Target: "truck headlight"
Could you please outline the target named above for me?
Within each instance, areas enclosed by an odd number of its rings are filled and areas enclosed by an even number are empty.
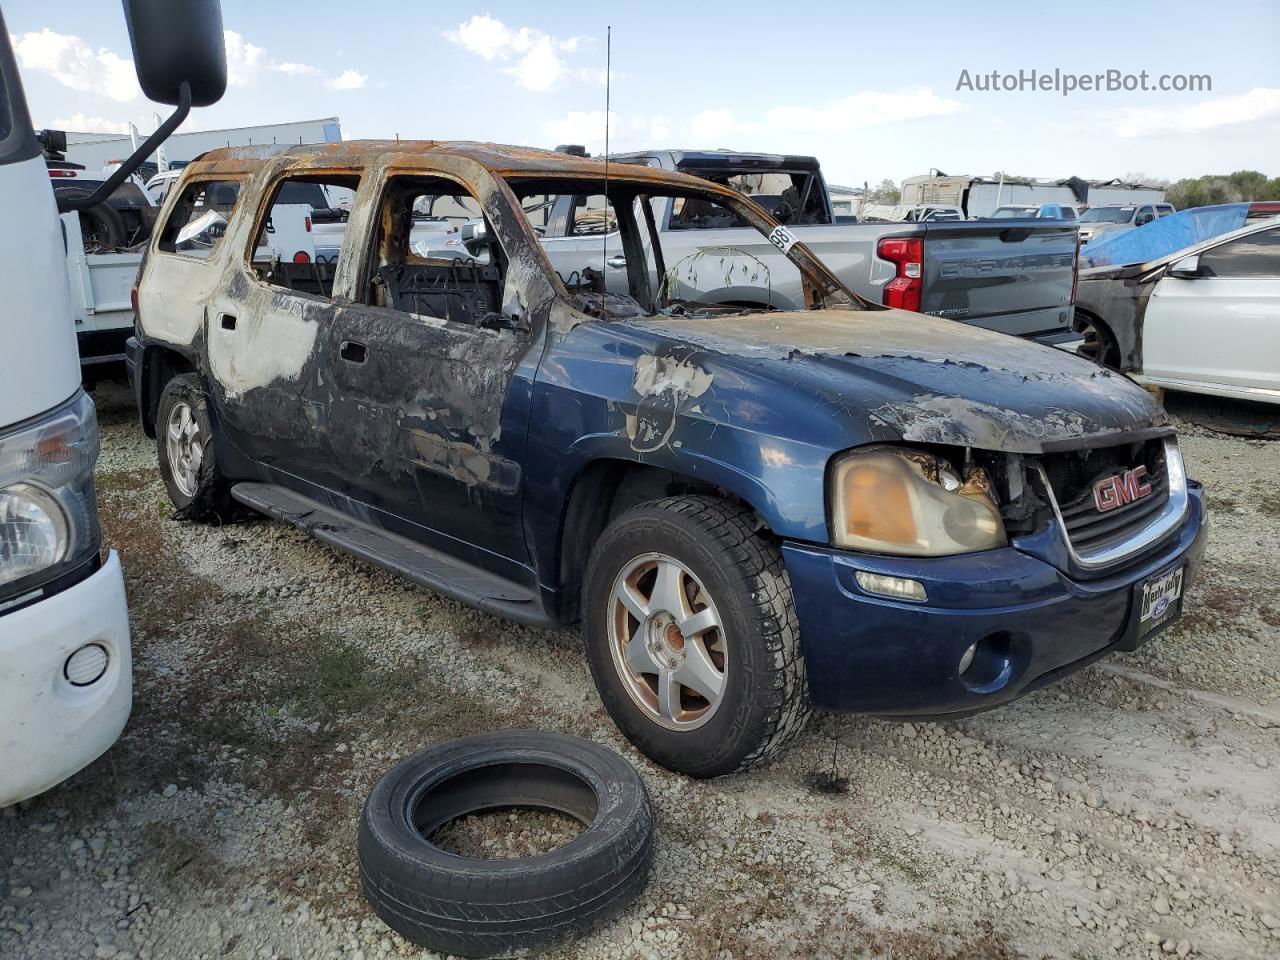
[[[16,581],[60,562],[71,549],[70,529],[64,512],[52,496],[38,487],[28,483],[18,483],[0,491],[0,585]]]
[[[877,553],[917,556],[942,556],[987,550],[1008,544],[1001,515],[985,471],[975,466],[962,478],[946,460],[924,451],[880,446],[849,452],[834,463],[829,500],[833,541],[837,546]]]
[[[99,533],[92,472],[100,449],[95,412],[90,398],[80,391],[53,411],[0,436],[0,600],[12,590],[25,590],[58,576],[93,556],[99,548]]]

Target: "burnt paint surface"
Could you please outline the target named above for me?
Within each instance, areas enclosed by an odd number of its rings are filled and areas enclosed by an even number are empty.
[[[280,315],[313,337],[296,369],[247,385],[210,378],[222,429],[219,452],[230,476],[282,482],[367,520],[433,544],[505,577],[556,587],[564,507],[574,482],[591,463],[605,458],[660,467],[728,491],[752,506],[777,536],[826,543],[825,473],[832,455],[864,443],[908,440],[1033,454],[1052,444],[1088,445],[1165,422],[1161,410],[1133,383],[1059,351],[954,323],[884,309],[594,321],[573,309],[510,193],[492,173],[547,170],[547,154],[488,146],[451,152],[385,145],[389,157],[345,144],[300,151],[215,150],[198,171],[255,170],[247,195],[262,197],[271,175],[314,167],[365,173],[349,223],[332,301],[273,288],[247,273],[242,259],[223,253],[225,301],[249,317]],[[509,258],[505,310],[520,329],[480,330],[357,303],[360,249],[367,249],[380,182],[387,174],[424,172],[454,175],[476,195]],[[248,243],[254,214],[251,208],[234,216],[227,243]],[[350,366],[341,359],[341,343],[349,339],[368,346],[367,362]],[[203,330],[184,345],[209,374]],[[667,182],[680,176],[630,167],[627,174]],[[213,309],[206,335],[221,336]],[[252,368],[253,350],[242,344],[240,357]],[[583,161],[582,177],[600,166]],[[555,165],[580,163],[555,154]]]
[[[1093,277],[1082,277],[1078,285],[1076,307],[1077,311],[1086,312],[1103,321],[1116,341],[1119,355],[1119,370],[1127,372],[1140,372],[1142,368],[1143,321],[1149,300],[1159,276],[1145,278],[1132,276],[1123,271],[1110,270],[1106,274]]]

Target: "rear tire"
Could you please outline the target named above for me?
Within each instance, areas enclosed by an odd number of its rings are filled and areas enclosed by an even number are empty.
[[[761,535],[751,513],[727,502],[704,496],[682,496],[646,502],[621,515],[605,530],[592,551],[584,590],[583,627],[588,661],[601,699],[620,730],[634,745],[663,766],[696,777],[715,777],[767,761],[798,735],[810,715],[807,682],[791,588],[779,551]]]
[[[230,484],[222,475],[217,464],[212,424],[202,383],[196,374],[182,374],[171,379],[163,388],[156,415],[156,434],[159,469],[177,517],[204,522],[232,522],[242,513],[229,495]]]

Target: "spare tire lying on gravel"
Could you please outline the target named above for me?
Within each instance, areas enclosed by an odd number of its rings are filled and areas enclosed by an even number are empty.
[[[638,895],[645,883],[653,860],[653,823],[647,791],[635,769],[616,752],[588,741],[563,735],[515,730],[464,737],[429,748],[405,760],[381,778],[366,801],[359,826],[358,849],[364,893],[381,919],[407,939],[437,951],[469,957],[488,957],[542,949],[581,934],[617,914]],[[447,852],[430,840],[441,827],[469,813],[511,807],[555,810],[579,820],[586,828],[568,843],[547,853],[519,859],[474,859]]]

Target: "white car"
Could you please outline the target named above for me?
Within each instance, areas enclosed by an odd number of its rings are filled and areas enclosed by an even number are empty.
[[[1077,318],[1086,339],[1084,351],[1110,366],[1131,374],[1139,382],[1168,389],[1280,404],[1280,217],[1254,223],[1148,263],[1082,271],[1077,294]]]

